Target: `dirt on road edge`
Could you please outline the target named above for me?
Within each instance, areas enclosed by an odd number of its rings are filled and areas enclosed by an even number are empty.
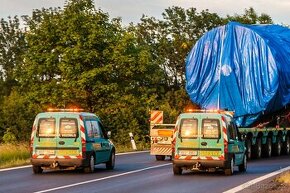
[[[239,192],[241,193],[245,193],[243,192],[250,193],[262,193],[260,192],[267,193],[290,193],[290,171],[286,171],[284,172],[271,178],[269,178],[259,183],[255,184],[252,185],[245,189]]]

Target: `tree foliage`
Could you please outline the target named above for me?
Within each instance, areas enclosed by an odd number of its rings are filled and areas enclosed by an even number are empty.
[[[67,107],[78,106],[97,114],[102,118],[105,124],[113,133],[113,138],[117,143],[126,144],[129,140],[128,133],[133,132],[137,141],[145,141],[149,126],[149,110],[157,108],[164,111],[165,115],[164,122],[173,123],[178,115],[189,102],[185,91],[184,64],[187,54],[192,46],[206,31],[230,21],[238,21],[244,23],[259,23],[272,22],[271,17],[266,14],[258,15],[253,8],[246,9],[244,15],[236,15],[223,18],[206,10],[199,12],[194,8],[184,9],[180,7],[169,7],[162,13],[163,19],[159,20],[153,17],[143,16],[138,24],[123,27],[120,18],[110,19],[108,14],[96,9],[92,0],[67,0],[63,9],[57,8],[34,10],[31,16],[22,17],[26,29],[20,29],[20,22],[17,16],[7,21],[1,19],[0,38],[0,103],[0,136],[5,140],[29,140],[30,129],[35,115],[49,107]]]
[[[236,14],[233,16],[227,15],[227,20],[230,21],[234,21],[239,22],[245,24],[269,24],[273,23],[272,19],[268,14],[262,13],[260,16],[251,6],[249,9],[245,9],[245,10],[244,14],[240,15]]]

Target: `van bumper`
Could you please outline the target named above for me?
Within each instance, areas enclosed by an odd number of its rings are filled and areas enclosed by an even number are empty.
[[[178,160],[174,159],[173,162],[174,165],[179,167],[196,168],[217,168],[215,167],[222,168],[226,168],[229,164],[229,162],[225,160]]]
[[[58,168],[73,167],[77,168],[79,167],[88,166],[89,164],[89,160],[87,159],[82,158],[80,159],[72,158],[74,159],[64,159],[60,158],[50,159],[43,159],[39,158],[35,159],[36,158],[31,158],[31,163],[33,166],[37,166],[53,168],[60,167]]]

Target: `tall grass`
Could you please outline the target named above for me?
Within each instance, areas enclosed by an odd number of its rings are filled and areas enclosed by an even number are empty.
[[[0,144],[0,168],[14,167],[15,166],[26,165],[30,163],[29,157],[30,159],[29,145],[26,143],[20,143],[18,144]]]
[[[129,152],[136,151],[136,150],[133,149],[131,143],[123,144],[122,145],[117,143],[114,143],[114,144],[116,148],[116,152],[118,153]],[[137,151],[139,151],[147,150],[150,149],[150,144],[148,143],[136,143]]]

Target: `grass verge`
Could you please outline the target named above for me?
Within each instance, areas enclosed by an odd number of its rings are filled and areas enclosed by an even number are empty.
[[[30,162],[29,157],[30,159],[29,145],[26,143],[21,143],[19,144],[0,144],[0,169],[5,168],[18,166],[30,164]]]
[[[290,185],[290,171],[288,171],[284,173],[277,177],[276,180],[277,182],[286,184]]]

